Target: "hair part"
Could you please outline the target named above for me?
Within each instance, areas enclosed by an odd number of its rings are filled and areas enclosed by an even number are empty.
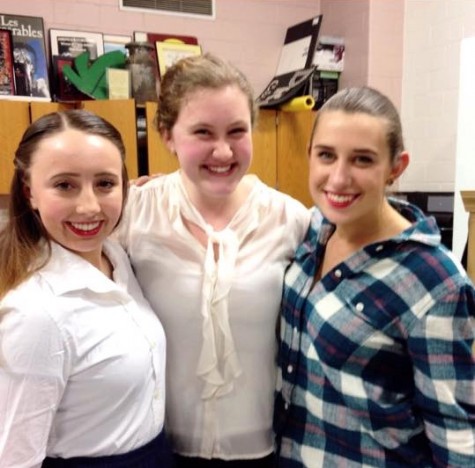
[[[229,86],[237,86],[247,98],[253,127],[257,118],[257,106],[255,102],[253,89],[249,81],[243,73],[233,65],[209,53],[203,55],[188,57],[180,60],[168,69],[161,80],[156,121],[158,131],[171,131],[177,120],[184,103],[188,96],[199,89],[219,89]]]
[[[385,120],[387,124],[387,141],[390,154],[391,162],[394,162],[397,156],[404,151],[404,146],[401,121],[397,109],[387,96],[373,88],[367,87],[355,87],[341,90],[329,99],[318,111],[312,129],[310,142],[312,141],[316,131],[320,117],[328,111],[340,111],[352,114],[361,113],[365,114]]]
[[[2,263],[0,270],[0,298],[23,282],[48,262],[51,255],[51,246],[48,234],[37,211],[33,209],[30,202],[28,185],[30,176],[30,169],[37,150],[42,141],[68,129],[73,129],[88,134],[100,136],[107,139],[117,147],[123,162],[122,175],[123,207],[125,205],[128,188],[128,177],[124,161],[126,152],[122,138],[118,130],[111,124],[94,113],[84,110],[75,109],[46,114],[31,124],[24,133],[15,153],[14,162],[14,172],[11,183],[9,200],[7,224],[0,233],[0,256]]]

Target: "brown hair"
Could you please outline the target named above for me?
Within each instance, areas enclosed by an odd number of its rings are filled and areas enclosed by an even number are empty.
[[[207,53],[201,56],[188,57],[180,60],[167,70],[161,81],[156,120],[158,131],[164,130],[171,131],[176,122],[184,101],[189,94],[199,89],[218,89],[228,86],[237,86],[246,96],[248,100],[252,123],[254,126],[257,116],[257,108],[252,87],[245,75],[233,65],[211,54]]]
[[[318,111],[312,129],[310,142],[312,141],[321,115],[328,111],[342,111],[348,113],[363,113],[386,120],[388,125],[387,132],[387,140],[392,162],[404,150],[404,146],[401,123],[398,111],[388,97],[384,95],[380,92],[370,87],[356,87],[344,89],[340,91],[329,99]]]
[[[29,179],[29,171],[36,151],[40,143],[45,139],[69,129],[74,129],[85,133],[104,137],[116,146],[120,153],[123,162],[125,158],[125,148],[119,131],[111,124],[94,113],[83,110],[69,110],[62,112],[54,112],[43,116],[31,124],[24,133],[15,153],[13,178],[11,183],[7,223],[5,227],[0,233],[0,298],[27,279],[36,271],[46,264],[51,254],[51,249],[48,235],[37,212],[32,208],[25,189],[25,184]],[[127,195],[128,179],[125,164],[123,164],[122,174],[123,206]]]

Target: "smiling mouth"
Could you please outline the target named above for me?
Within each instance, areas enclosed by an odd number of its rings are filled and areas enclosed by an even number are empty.
[[[97,222],[79,223],[67,222],[66,224],[74,234],[81,236],[85,236],[87,237],[96,235],[101,229],[105,221],[95,221]]]
[[[358,195],[343,195],[329,192],[325,192],[327,198],[330,203],[334,206],[342,207],[346,207],[350,205],[357,197],[358,199]]]
[[[222,166],[211,166],[209,165],[205,166],[208,171],[215,174],[224,174],[228,173],[233,169],[234,165],[235,164],[228,164],[230,165]]]

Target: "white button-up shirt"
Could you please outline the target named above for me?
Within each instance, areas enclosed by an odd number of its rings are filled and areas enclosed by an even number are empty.
[[[291,259],[296,247],[303,238],[309,222],[309,212],[303,205],[288,196],[266,186],[254,176],[245,176],[252,180],[253,187],[246,200],[226,228],[218,232],[208,225],[189,200],[179,172],[155,179],[141,187],[132,187],[119,236],[127,250],[144,293],[161,320],[167,335],[167,390],[166,427],[175,451],[183,455],[225,459],[256,458],[269,454],[273,448],[272,424],[273,394],[275,386],[276,326],[281,297],[284,271]],[[209,245],[203,246],[187,229],[184,218],[206,231]],[[219,258],[215,261],[213,245],[219,249]]]
[[[123,249],[116,243],[107,241],[104,249],[114,268],[112,281],[84,259],[53,243],[52,258],[44,268],[6,296],[0,304],[0,467],[38,468],[45,456],[69,458],[79,456],[101,456],[126,453],[147,443],[159,434],[164,423],[165,373],[165,337],[160,323],[142,294]]]

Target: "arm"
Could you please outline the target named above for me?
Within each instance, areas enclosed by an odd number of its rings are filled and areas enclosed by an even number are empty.
[[[434,466],[475,466],[475,361],[472,349],[474,333],[475,292],[471,286],[465,284],[459,293],[454,292],[434,302],[426,316],[421,320],[409,338],[408,345],[413,360],[416,390],[414,400],[415,405],[424,419],[425,431],[432,449]]]
[[[11,305],[13,301],[9,301],[9,305],[0,305],[0,341],[1,345],[0,368],[0,468],[14,467],[39,467],[46,455],[47,444],[54,416],[59,404],[65,385],[64,372],[65,352],[60,334],[56,325],[44,311],[32,310],[42,306],[41,302],[30,297],[31,305],[25,308],[24,300],[16,307]]]

